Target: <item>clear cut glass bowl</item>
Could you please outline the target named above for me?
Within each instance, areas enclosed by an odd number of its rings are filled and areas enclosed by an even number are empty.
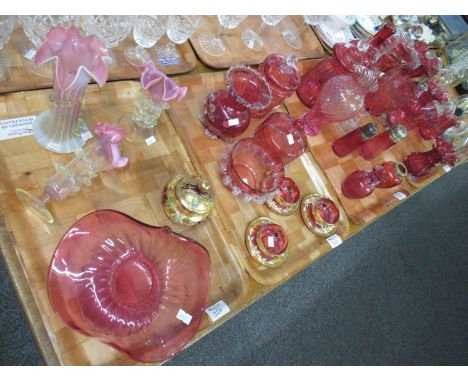
[[[210,284],[210,258],[206,248],[193,240],[173,232],[167,227],[153,227],[140,222],[122,213],[111,210],[99,210],[81,218],[67,231],[57,246],[50,265],[48,279],[48,295],[53,309],[70,327],[86,335],[96,337],[140,362],[159,362],[174,356],[187,344],[197,331],[204,313]]]

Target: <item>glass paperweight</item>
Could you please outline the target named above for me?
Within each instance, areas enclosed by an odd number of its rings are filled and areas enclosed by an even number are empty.
[[[74,193],[78,192],[83,185],[89,187],[93,178],[101,171],[124,167],[128,163],[128,159],[120,154],[119,144],[124,137],[124,131],[116,126],[105,123],[99,123],[93,126],[94,131],[98,137],[96,141],[84,149],[77,150],[75,157],[65,165],[61,164],[56,165],[56,174],[47,181],[42,194],[37,197],[22,189],[16,189],[16,193],[19,198],[27,209],[43,220],[51,224],[54,222],[54,217],[46,205],[51,201],[62,200]]]
[[[287,16],[275,15],[262,15],[261,18],[262,21],[258,28],[255,31],[251,29],[245,29],[241,32],[241,36],[242,40],[247,47],[255,51],[260,51],[263,47],[263,41],[261,35],[264,31],[267,26],[275,26]]]
[[[284,176],[284,167],[281,161],[272,155],[261,146],[252,138],[245,138],[238,141],[225,152],[219,163],[220,174],[224,184],[235,196],[238,196],[248,203],[253,202],[261,204],[273,199],[278,192]]]
[[[136,145],[148,145],[154,134],[154,129],[160,116],[162,111],[169,108],[169,102],[174,101],[180,102],[186,95],[188,87],[180,87],[170,78],[156,68],[153,62],[149,60],[140,68],[141,74],[140,82],[141,84],[141,91],[134,101],[132,114],[122,116],[119,121],[119,125],[126,130],[126,139],[130,142]]]
[[[388,130],[384,131],[370,139],[365,142],[359,146],[359,152],[362,158],[367,160],[371,160],[378,156],[391,147],[407,136],[407,132],[406,128],[402,125],[398,125],[390,128]]]
[[[221,139],[229,141],[243,133],[249,127],[251,116],[250,109],[238,102],[236,98],[232,94],[225,90],[218,90],[209,94],[205,103],[201,120],[205,128],[206,135],[212,139]]]
[[[297,210],[299,206],[300,196],[300,191],[294,180],[288,177],[284,177],[282,182],[279,188],[279,192],[271,201],[267,201],[266,204],[270,209],[280,215],[285,215],[285,216],[294,214]]]
[[[214,196],[212,192],[211,187],[208,181],[197,176],[175,176],[165,187],[163,191],[162,200],[163,207],[166,214],[172,221],[185,225],[190,226],[203,222],[207,219],[213,208],[214,204]]]
[[[266,217],[260,217],[250,223],[246,231],[246,235],[245,239],[247,248],[252,258],[259,264],[268,268],[276,268],[282,265],[286,260],[288,256],[288,237],[284,229],[278,223],[271,219]]]
[[[235,97],[238,102],[251,110],[252,117],[256,117],[256,112],[261,112],[270,106],[272,99],[272,92],[270,86],[264,77],[260,73],[249,67],[244,65],[237,66],[232,66],[227,73],[227,84],[229,92]]]
[[[344,136],[339,138],[332,143],[332,149],[335,154],[339,157],[344,157],[359,147],[363,143],[376,135],[378,130],[376,125],[372,123],[367,124],[354,130]]]
[[[82,334],[96,338],[140,362],[160,362],[172,357],[182,350],[197,331],[204,314],[210,283],[210,257],[206,249],[194,240],[173,232],[167,227],[154,227],[140,222],[120,212],[109,210],[100,210],[83,217],[71,226],[60,241],[53,255],[48,274],[47,290],[53,310],[69,326]]]
[[[336,232],[340,214],[339,210],[335,203],[331,199],[327,198],[322,195],[314,193],[310,193],[305,195],[301,203],[301,215],[304,222],[308,229],[318,236],[323,237],[328,237],[332,235]]]
[[[228,31],[237,28],[242,21],[246,18],[246,16],[238,15],[221,15],[217,16],[219,24],[219,28],[217,33],[201,33],[198,38],[198,42],[203,50],[210,55],[216,57],[220,57],[224,55],[226,50],[225,45],[223,41],[223,36],[228,35]]]
[[[457,160],[456,149],[453,145],[443,138],[438,137],[434,145],[432,150],[424,152],[412,152],[405,158],[404,163],[408,171],[408,173],[414,177],[421,177],[427,175],[432,168],[440,163],[449,164],[450,166],[454,166]]]
[[[276,112],[269,115],[257,128],[254,134],[254,139],[257,144],[261,146],[273,156],[286,165],[304,153],[307,147],[307,140],[302,128],[302,124],[298,122],[288,114],[283,112]]]
[[[39,65],[50,62],[54,63],[54,84],[51,97],[52,109],[39,114],[33,123],[33,134],[37,142],[46,149],[56,153],[70,153],[84,146],[85,142],[81,134],[88,132],[86,124],[80,117],[81,106],[86,88],[91,79],[95,80],[99,86],[103,87],[108,77],[108,64],[110,58],[108,50],[102,42],[94,36],[83,37],[77,27],[66,28],[54,28],[47,35],[46,39],[37,52],[35,59],[36,64]]]
[[[398,185],[402,183],[404,178],[408,173],[406,166],[400,162],[395,162],[389,161],[377,165],[372,169],[368,171],[359,170],[354,172],[347,176],[341,187],[342,193],[345,197],[352,199],[359,199],[367,197],[373,192],[375,188],[390,188]]]

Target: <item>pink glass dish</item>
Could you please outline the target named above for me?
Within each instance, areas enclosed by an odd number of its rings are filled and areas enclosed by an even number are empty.
[[[140,222],[120,212],[109,210],[99,210],[81,218],[67,231],[57,246],[50,265],[48,279],[48,295],[53,309],[70,327],[86,335],[96,337],[140,362],[159,362],[172,357],[182,350],[198,329],[205,310],[210,283],[210,256],[204,247],[193,240],[173,232],[167,227],[153,227]]]

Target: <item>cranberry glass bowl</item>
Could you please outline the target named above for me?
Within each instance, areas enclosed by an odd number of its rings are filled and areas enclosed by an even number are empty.
[[[96,337],[140,362],[159,362],[172,357],[182,350],[197,331],[205,309],[210,283],[210,256],[204,247],[193,240],[173,232],[167,227],[155,227],[147,225],[119,212],[110,210],[100,210],[81,218],[67,231],[57,246],[49,269],[48,282],[48,295],[53,309],[70,327],[86,335]],[[178,317],[184,316],[184,312],[191,316],[191,320],[180,321]]]

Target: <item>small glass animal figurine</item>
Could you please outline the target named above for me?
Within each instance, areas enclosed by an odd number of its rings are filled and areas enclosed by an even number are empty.
[[[403,163],[399,162],[388,161],[377,165],[372,169],[368,171],[359,170],[352,173],[345,179],[341,187],[342,193],[345,197],[352,199],[359,199],[367,197],[373,192],[375,188],[390,188],[401,184],[404,178],[409,173],[406,167]]]
[[[332,149],[335,154],[339,157],[344,157],[356,149],[362,144],[368,140],[376,135],[378,130],[376,125],[372,123],[369,123],[352,131],[344,136],[339,138],[332,143]]]
[[[407,132],[406,128],[402,125],[398,125],[388,129],[368,140],[359,146],[359,152],[362,158],[369,160],[373,159],[394,145],[407,136]]]
[[[56,165],[56,169],[57,173],[47,181],[41,196],[37,197],[22,189],[16,189],[16,193],[18,197],[27,209],[43,220],[50,224],[54,223],[54,218],[51,212],[46,206],[48,202],[55,200],[61,200],[78,191],[84,186],[91,186],[91,180],[97,176],[98,172],[115,168],[121,168],[127,165],[128,158],[121,156],[119,145],[124,137],[124,131],[116,126],[108,123],[98,123],[92,127],[98,139],[86,148],[77,150],[75,157],[65,165],[61,164]]]
[[[186,95],[188,87],[180,87],[171,79],[157,69],[153,61],[149,60],[140,68],[141,74],[140,82],[141,84],[141,91],[134,101],[132,114],[122,116],[118,125],[125,129],[126,133],[126,139],[130,142],[136,145],[149,145],[155,141],[150,139],[154,136],[154,129],[160,116],[162,111],[169,108],[169,102],[174,101],[180,102]]]

